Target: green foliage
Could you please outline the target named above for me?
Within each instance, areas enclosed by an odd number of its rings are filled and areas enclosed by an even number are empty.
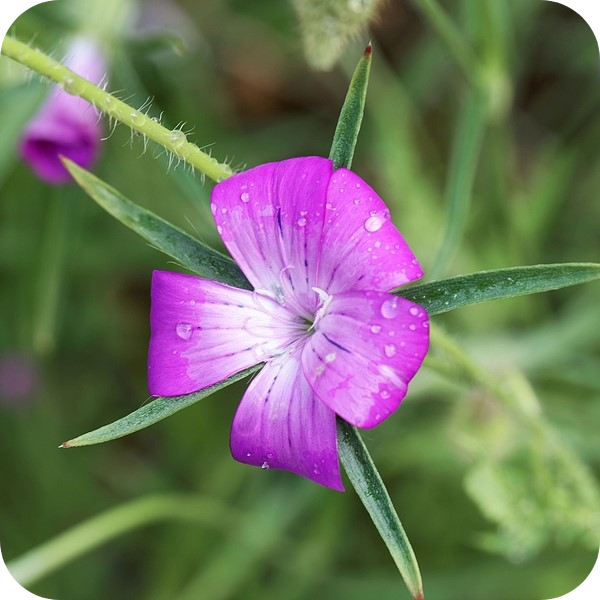
[[[191,501],[200,493],[222,512],[198,504],[190,508],[193,518],[136,530],[63,567],[31,588],[42,597],[84,600],[111,597],[178,598],[196,582],[213,596],[270,599],[399,597],[399,576],[357,498],[350,494],[326,494],[286,473],[258,473],[231,460],[227,447],[228,427],[244,386],[234,384],[156,426],[114,443],[70,452],[55,449],[69,435],[135,410],[146,396],[145,367],[149,279],[152,269],[173,266],[73,188],[65,256],[53,319],[54,351],[41,356],[32,349],[45,262],[45,238],[53,196],[17,162],[16,134],[49,86],[31,82],[9,61],[0,60],[0,120],[7,138],[0,154],[0,311],[0,361],[17,352],[34,361],[38,387],[17,399],[0,394],[0,478],[8,482],[0,504],[2,554],[8,562],[75,526],[131,500],[151,498],[158,492],[177,491]],[[469,305],[433,319],[461,343],[456,356],[438,339],[398,414],[364,437],[419,555],[427,598],[504,600],[527,593],[532,599],[557,597],[572,590],[588,574],[597,557],[598,473],[597,429],[600,419],[598,282],[553,292]],[[459,177],[450,158],[467,92],[476,86],[485,97],[485,129],[467,199],[455,194],[467,209],[442,274],[478,274],[515,265],[577,265],[569,276],[591,274],[599,255],[597,190],[600,185],[598,46],[587,25],[561,4],[534,0],[435,2],[446,10],[446,33],[424,12],[410,9],[425,3],[382,2],[369,34],[376,51],[365,117],[353,166],[380,193],[429,276],[449,223],[450,179]],[[181,120],[188,135],[237,166],[308,154],[327,155],[346,80],[335,72],[325,78],[309,72],[300,53],[289,4],[274,0],[258,3],[231,1],[188,4],[184,21],[193,33],[188,55],[175,56],[166,49],[135,53],[115,35],[109,88],[139,109],[152,97],[151,115],[172,130]],[[211,219],[207,190],[180,165],[168,170],[169,156],[146,150],[144,137],[108,123],[104,157],[95,174],[189,236],[222,250]],[[74,27],[47,2],[27,12],[16,25],[16,34],[59,56]],[[458,292],[449,278],[442,287],[431,281],[401,291],[405,295],[430,285],[433,312]]]

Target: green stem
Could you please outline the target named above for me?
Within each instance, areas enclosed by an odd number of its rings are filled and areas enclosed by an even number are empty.
[[[53,351],[55,345],[57,314],[61,298],[61,290],[67,252],[68,228],[70,217],[70,194],[63,189],[56,189],[49,199],[48,211],[40,254],[38,287],[35,299],[36,305],[33,335],[33,348],[39,355],[45,355]]]
[[[475,55],[463,37],[460,31],[448,16],[436,0],[413,0],[416,5],[420,10],[446,46],[467,79],[474,87],[478,87],[479,63]]]
[[[73,72],[39,50],[32,48],[10,36],[5,36],[2,46],[2,54],[59,84],[68,93],[85,99],[98,109],[113,119],[120,122],[164,147],[176,157],[188,163],[205,175],[218,182],[233,174],[230,167],[217,161],[192,143],[187,141],[185,133],[177,129],[169,130],[142,112],[137,110]]]
[[[218,504],[203,498],[178,495],[159,495],[135,500],[105,512],[77,525],[45,543],[19,557],[8,562],[7,566],[14,579],[23,586],[29,586],[91,550],[129,531],[159,520],[173,520],[194,521],[210,526],[221,523],[230,523],[233,515]]]
[[[445,195],[445,204],[448,208],[447,225],[443,240],[433,265],[428,274],[431,279],[436,279],[441,275],[461,240],[468,217],[473,186],[486,124],[486,104],[483,95],[476,89],[469,91],[458,126],[453,149]]]

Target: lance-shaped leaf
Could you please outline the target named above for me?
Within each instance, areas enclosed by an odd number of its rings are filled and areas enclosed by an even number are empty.
[[[263,364],[242,371],[217,384],[191,394],[172,397],[157,397],[130,414],[112,423],[63,443],[60,447],[65,448],[77,447],[97,444],[117,439],[140,430],[166,418],[221,389],[230,385],[259,370]]]
[[[350,168],[358,136],[362,122],[364,111],[371,65],[372,47],[370,42],[355,70],[339,116],[331,148],[329,157],[334,163],[336,169],[341,167]]]
[[[93,200],[118,220],[148,241],[156,248],[177,260],[182,266],[201,276],[244,289],[252,288],[238,266],[232,260],[149,211],[128,200],[119,192],[94,175],[69,160],[63,159],[64,164],[75,180]]]
[[[337,421],[338,445],[341,461],[352,484],[372,519],[397,566],[409,591],[415,600],[423,600],[423,594],[421,577],[415,555],[396,512],[386,488],[356,428],[338,417]]]
[[[564,263],[516,267],[479,272],[426,283],[418,284],[405,289],[397,290],[397,294],[423,306],[430,316],[450,311],[462,307],[487,301],[549,291],[580,284],[600,279],[600,264],[592,263]]]

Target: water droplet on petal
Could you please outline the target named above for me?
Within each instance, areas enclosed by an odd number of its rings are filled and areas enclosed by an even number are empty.
[[[382,328],[378,325],[372,325],[370,329],[372,333],[376,334],[380,332]]]
[[[210,204],[211,211],[213,215],[215,215],[217,211],[217,207],[215,203],[214,202]]]
[[[409,310],[410,314],[414,316],[417,316],[419,313],[419,309],[416,307],[411,307]]]
[[[382,217],[376,214],[372,216],[365,220],[364,225],[365,230],[372,233],[378,231],[383,225],[384,221]]]
[[[181,322],[176,325],[176,332],[178,336],[182,339],[186,341],[191,338],[193,332],[193,328],[191,324],[183,322]]]
[[[413,323],[412,322],[409,326],[409,328],[411,331],[415,331],[416,329],[416,325]]]
[[[386,389],[385,389],[380,392],[380,397],[383,399],[388,399],[390,396],[390,392]]]
[[[303,227],[306,225],[307,221],[305,217],[302,217],[297,220],[297,225],[301,227]]]
[[[222,235],[223,231],[223,228],[219,225],[217,225],[217,230],[220,235]]]
[[[384,318],[390,319],[396,317],[399,311],[398,302],[398,297],[393,297],[386,299],[383,303],[381,307],[381,313]]]
[[[248,192],[242,192],[240,196],[240,200],[245,203],[249,202],[250,198],[250,196]]]
[[[265,461],[261,466],[261,469],[266,470],[268,470],[270,467],[269,463]]]
[[[393,344],[386,344],[384,348],[384,349],[386,356],[390,358],[396,355],[397,351],[396,346]]]

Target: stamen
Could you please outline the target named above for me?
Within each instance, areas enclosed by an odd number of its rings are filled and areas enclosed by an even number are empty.
[[[318,308],[315,314],[314,321],[310,327],[308,331],[310,331],[316,328],[320,319],[324,316],[327,310],[333,299],[333,296],[332,296],[323,290],[313,286],[312,290],[316,292],[321,299],[321,303]]]

